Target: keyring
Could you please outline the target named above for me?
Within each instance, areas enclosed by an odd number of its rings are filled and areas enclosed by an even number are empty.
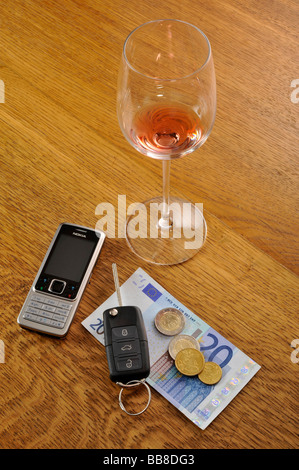
[[[133,415],[134,416],[139,415],[146,411],[150,403],[151,399],[151,392],[150,388],[146,382],[145,383],[145,379],[141,379],[143,380],[134,380],[130,381],[126,384],[120,383],[122,382],[118,382],[116,383],[122,387],[119,394],[119,402],[120,408],[124,411],[129,415]],[[142,384],[147,388],[148,394],[148,401],[144,409],[139,412],[135,413],[128,412],[125,408],[124,404],[122,402],[122,398],[121,400],[123,390],[125,387],[128,388],[136,386]]]

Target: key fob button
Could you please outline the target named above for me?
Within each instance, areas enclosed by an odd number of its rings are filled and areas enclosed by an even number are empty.
[[[139,340],[130,340],[126,341],[121,341],[113,342],[113,352],[115,356],[129,356],[133,354],[140,354],[140,344]]]
[[[115,341],[136,338],[138,337],[137,329],[136,326],[132,325],[130,326],[118,327],[112,328],[112,341]]]
[[[119,372],[135,370],[140,369],[142,366],[141,355],[136,355],[138,356],[133,356],[121,358],[121,357],[116,358],[115,363],[116,361],[116,368]]]

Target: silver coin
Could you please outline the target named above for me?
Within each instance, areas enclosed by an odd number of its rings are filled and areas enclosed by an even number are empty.
[[[180,310],[173,308],[169,307],[163,309],[158,312],[155,318],[155,326],[161,333],[165,335],[172,336],[176,335],[182,331],[185,325],[185,318],[183,314]]]
[[[178,335],[171,339],[171,340],[168,347],[168,351],[173,360],[174,359],[175,359],[178,352],[184,349],[190,348],[197,349],[199,350],[200,348],[198,341],[192,336],[188,335]]]

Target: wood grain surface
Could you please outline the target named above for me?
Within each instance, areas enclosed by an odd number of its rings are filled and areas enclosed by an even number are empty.
[[[298,364],[291,361],[291,342],[299,337],[298,320],[298,104],[291,101],[291,81],[296,79],[298,4],[289,0],[263,1],[165,1],[154,5],[149,1],[97,0],[8,0],[0,4],[0,78],[5,84],[5,103],[0,103],[1,285],[0,339],[5,344],[5,362],[0,364],[0,448],[96,448],[115,449],[298,448]],[[109,202],[116,206],[118,194],[127,194],[127,204],[161,194],[161,163],[139,155],[125,140],[119,128],[116,115],[116,90],[118,66],[125,38],[132,29],[145,21],[165,17],[176,18],[191,22],[202,29],[211,41],[216,69],[218,96],[217,119],[212,133],[203,148],[172,164],[171,192],[203,203],[209,231],[206,244],[198,255],[182,265],[163,267],[144,263],[130,252],[124,239],[107,239],[99,261],[67,337],[59,340],[21,329],[15,321],[58,224],[64,221],[93,226],[97,223],[95,208],[101,202]],[[120,282],[124,281],[140,266],[184,304],[261,365],[259,372],[205,431],[201,431],[153,389],[151,404],[147,412],[137,418],[124,415],[118,405],[118,387],[109,380],[105,351],[80,323],[114,291],[111,264],[116,261],[119,267]]]

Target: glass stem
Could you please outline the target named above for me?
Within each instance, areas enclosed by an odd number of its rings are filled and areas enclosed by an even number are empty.
[[[163,160],[162,164],[163,166],[163,199],[162,216],[159,221],[159,226],[162,228],[168,228],[172,225],[171,222],[169,214],[169,199],[170,177],[170,165],[171,161],[169,160]]]

